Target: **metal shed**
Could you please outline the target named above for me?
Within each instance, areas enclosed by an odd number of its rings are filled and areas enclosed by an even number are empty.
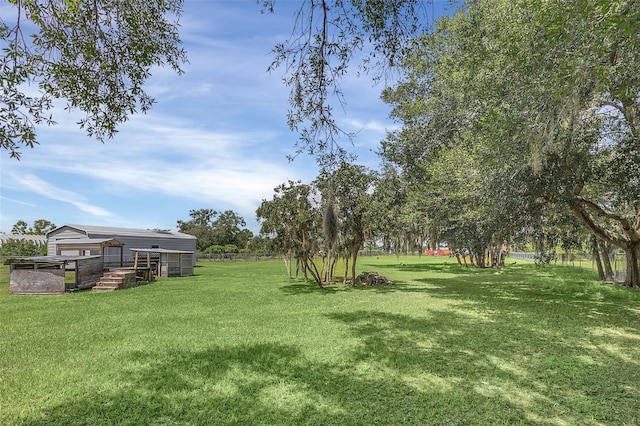
[[[179,232],[123,228],[81,225],[72,225],[68,224],[57,228],[47,233],[48,242],[47,255],[57,255],[59,246],[71,243],[75,240],[82,239],[115,239],[123,244],[124,248],[117,248],[105,247],[103,255],[106,266],[120,264],[121,260],[126,264],[132,265],[134,261],[134,252],[129,248],[156,249],[176,250],[196,253],[196,237]],[[192,267],[197,263],[195,254],[192,258]]]
[[[37,256],[33,257],[18,257],[7,259],[4,263],[10,265],[10,292],[16,294],[61,294],[67,291],[92,287],[96,284],[102,275],[104,267],[102,256]]]
[[[160,248],[156,249],[144,249],[132,248],[131,251],[134,252],[134,267],[137,267],[145,262],[150,268],[152,255],[156,259],[157,265],[156,275],[163,277],[175,277],[192,276],[194,271],[193,262],[195,255],[194,251],[184,251],[164,249]]]

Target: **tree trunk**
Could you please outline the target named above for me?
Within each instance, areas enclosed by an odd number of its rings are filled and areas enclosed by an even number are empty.
[[[605,278],[606,281],[614,281],[614,274],[613,269],[611,264],[610,251],[610,244],[607,243],[601,240],[598,240],[598,245],[600,253],[604,268]]]
[[[490,258],[489,258],[492,268],[500,268],[504,267],[504,264],[506,255],[506,251],[501,248],[503,247],[495,247],[489,250]]]
[[[343,280],[343,285],[346,285],[348,279],[349,269],[349,262],[350,258],[349,256],[345,256],[345,268]],[[354,282],[353,280],[352,283]]]
[[[354,246],[352,253],[351,275],[352,283],[355,283],[356,273],[356,266],[359,249],[360,248],[360,244],[356,245],[358,246]]]
[[[307,257],[306,255],[303,259],[305,266],[306,270],[308,270],[313,277],[317,284],[319,288],[323,288],[322,279],[322,272],[318,270],[312,258]]]
[[[602,240],[616,245],[624,250],[627,263],[627,275],[625,279],[625,285],[633,287],[640,287],[640,272],[638,262],[638,249],[640,246],[640,234],[636,228],[632,225],[630,219],[614,212],[610,212],[602,208],[595,203],[585,199],[578,195],[582,188],[576,188],[576,198],[570,202],[570,206],[576,218],[592,233]],[[606,217],[613,220],[618,223],[622,230],[620,234],[612,236],[601,227],[596,224],[591,216],[587,213],[587,209],[597,216]],[[640,211],[637,211],[637,216],[640,216]]]
[[[476,267],[475,258],[475,254],[473,252],[469,251],[469,263],[471,267]]]
[[[628,248],[624,248],[626,258],[627,266],[626,276],[625,281],[625,285],[631,287],[636,287],[640,286],[640,272],[638,266],[638,251],[636,245],[632,245],[632,246]]]
[[[329,267],[329,274],[327,283],[328,282],[329,283],[333,282],[333,278],[334,274],[335,266],[338,260],[338,259],[337,255],[334,255],[331,261],[331,263]]]
[[[289,253],[283,255],[283,260],[286,268],[287,274],[289,279],[292,279],[291,264],[291,254]]]
[[[606,277],[604,271],[601,259],[600,252],[597,239],[595,236],[592,236],[592,251],[597,268],[598,274],[600,281],[605,281]]]

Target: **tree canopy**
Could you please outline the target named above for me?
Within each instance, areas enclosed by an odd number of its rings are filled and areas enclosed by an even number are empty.
[[[11,235],[4,236],[3,241],[0,241],[0,256],[34,256],[38,255],[43,256],[47,254],[47,247],[43,240],[37,241],[28,237],[35,235],[44,235],[48,232],[56,228],[55,224],[45,219],[39,219],[34,221],[32,225],[23,220],[19,220],[12,226]]]
[[[639,285],[637,254],[640,242],[637,163],[640,146],[638,128],[640,81],[636,73],[629,71],[640,67],[640,56],[636,47],[640,39],[640,27],[636,25],[640,11],[640,4],[625,0],[594,2],[588,1],[476,0],[469,2],[453,16],[439,19],[436,30],[416,41],[415,49],[405,58],[406,79],[383,95],[394,107],[393,115],[404,124],[402,129],[391,135],[383,145],[383,155],[403,169],[405,176],[423,187],[440,200],[450,226],[459,226],[468,217],[475,226],[490,218],[502,224],[490,231],[496,243],[506,244],[512,236],[534,223],[540,225],[550,214],[549,206],[562,207],[599,240],[617,245],[628,254],[628,283]],[[454,210],[445,207],[453,201]]]
[[[298,181],[290,181],[274,188],[274,195],[272,200],[263,200],[261,204],[256,211],[257,218],[262,221],[260,233],[272,239],[272,249],[283,257],[289,278],[292,278],[292,259],[302,266],[306,278],[311,261],[317,250],[317,236],[315,232],[318,228],[319,220],[319,215],[314,209],[314,204],[312,198],[313,190],[311,186]]]
[[[118,125],[126,121],[131,114],[147,111],[155,101],[144,90],[144,83],[149,78],[152,66],[168,66],[179,73],[186,58],[178,33],[178,22],[182,9],[182,0],[130,1],[96,0],[91,2],[74,0],[41,1],[37,0],[10,0],[15,12],[10,16],[0,17],[0,82],[0,146],[18,159],[22,148],[37,145],[36,124],[56,124],[52,112],[55,99],[67,100],[67,109],[78,109],[86,114],[77,124],[89,135],[101,140],[112,137],[117,131]]]
[[[195,209],[189,211],[190,220],[177,220],[178,231],[195,236],[197,239],[197,250],[205,252],[209,247],[214,246],[224,247],[233,245],[238,249],[244,249],[253,235],[246,227],[246,223],[244,219],[235,212],[231,210],[221,212],[211,209]]]
[[[18,235],[32,234],[39,235],[44,235],[48,232],[56,228],[55,224],[47,220],[43,219],[35,220],[31,226],[24,220],[20,220],[13,225],[11,232]]]
[[[290,128],[299,133],[297,152],[306,152],[315,155],[321,167],[331,167],[352,156],[341,141],[341,137],[351,138],[355,136],[340,128],[334,117],[334,108],[345,106],[344,94],[341,87],[342,80],[353,67],[354,63],[359,64],[359,72],[365,73],[372,72],[374,80],[379,78],[389,69],[398,66],[413,39],[428,29],[429,21],[425,2],[421,0],[310,0],[302,2],[297,14],[291,36],[273,48],[274,60],[268,70],[284,69],[283,81],[290,89],[290,108],[287,119]],[[263,7],[271,11],[277,4],[277,0],[263,0]]]

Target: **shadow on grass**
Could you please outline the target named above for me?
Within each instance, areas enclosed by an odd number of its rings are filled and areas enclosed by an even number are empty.
[[[119,389],[101,392],[60,405],[27,423],[31,425],[60,424],[115,424],[128,425],[151,424],[331,424],[349,425],[390,424],[431,424],[435,421],[451,424],[467,424],[478,421],[480,413],[472,409],[479,401],[466,404],[461,398],[459,407],[452,407],[429,395],[441,392],[441,389],[420,389],[398,377],[375,374],[360,374],[347,366],[329,362],[309,362],[297,347],[278,344],[256,344],[229,348],[214,347],[204,351],[175,350],[164,353],[138,352],[132,355],[140,365],[138,369],[122,372],[118,379]],[[514,421],[523,413],[511,412],[509,419]],[[491,420],[485,415],[483,422]]]
[[[355,363],[374,360],[385,370],[395,371],[409,383],[423,389],[438,389],[460,409],[473,411],[472,424],[512,424],[514,419],[502,418],[505,409],[515,412],[516,423],[598,424],[603,421],[618,424],[636,424],[638,420],[638,398],[640,394],[640,329],[630,321],[620,323],[617,316],[606,316],[615,308],[589,304],[543,306],[519,303],[527,297],[523,294],[497,303],[467,303],[444,311],[432,312],[424,319],[389,313],[365,311],[335,314],[329,317],[345,324],[360,343],[353,355]],[[478,414],[476,403],[495,415],[493,422]]]
[[[475,268],[465,267],[458,264],[456,260],[449,260],[443,260],[437,263],[433,262],[427,263],[408,263],[400,262],[392,264],[376,264],[371,266],[375,268],[386,269],[393,269],[411,272],[447,272],[459,274],[474,274],[479,269]],[[363,262],[361,263],[365,264],[367,263]]]
[[[321,288],[314,284],[310,283],[302,283],[298,282],[284,285],[278,288],[287,295],[325,294],[325,295],[334,294],[339,292],[360,291],[364,291],[382,293],[389,293],[397,291],[412,291],[419,292],[428,291],[428,288],[417,288],[409,286],[406,281],[394,281],[394,285],[384,286],[358,286],[346,285],[339,283],[328,285]]]
[[[388,293],[398,291],[427,293],[431,290],[427,287],[418,287],[410,285],[406,280],[402,280],[392,279],[395,285],[387,286],[358,286],[344,285],[340,283],[341,277],[335,277],[338,283],[319,288],[314,282],[302,282],[297,280],[280,287],[281,292],[291,295],[298,295],[322,292],[329,294],[339,291],[369,291],[381,293]],[[414,263],[381,264],[371,265],[373,269],[390,269],[398,271],[419,273],[421,272],[432,273],[445,272],[458,275],[474,275],[479,273],[479,269],[469,268],[458,265],[456,261],[446,260],[441,263]],[[361,264],[366,265],[366,262],[362,261]]]
[[[101,391],[68,401],[24,423],[32,425],[58,424],[127,425],[152,424],[325,424],[355,425],[384,424],[598,424],[602,422],[633,424],[638,395],[638,364],[632,360],[612,362],[596,348],[583,347],[578,339],[568,342],[546,340],[543,348],[532,345],[539,336],[536,330],[521,326],[507,327],[505,321],[488,318],[481,320],[455,311],[434,313],[423,318],[366,310],[328,315],[332,322],[345,326],[358,343],[339,360],[308,360],[303,349],[292,345],[273,343],[259,343],[226,347],[213,346],[205,350],[173,349],[158,352],[134,351],[123,361],[127,366]]]
[[[338,424],[342,425],[409,424],[638,424],[638,401],[640,397],[640,336],[636,316],[626,314],[625,303],[612,304],[588,294],[577,298],[552,286],[537,288],[539,273],[526,268],[490,276],[490,271],[458,276],[454,279],[424,278],[438,286],[428,289],[440,304],[429,304],[426,297],[423,311],[412,314],[363,309],[326,314],[329,326],[340,327],[349,338],[339,359],[308,358],[303,347],[275,342],[255,343],[225,347],[213,345],[203,350],[183,348],[131,352],[123,361],[124,368],[97,390],[67,401],[23,423],[33,425],[58,424],[297,424]],[[325,293],[310,283],[291,283],[280,288],[287,294]],[[396,287],[393,291],[409,291],[413,284]],[[321,327],[307,332],[323,333]]]
[[[296,281],[284,285],[278,288],[283,292],[288,295],[322,294],[332,294],[344,290],[344,287],[339,287],[334,285],[326,286],[321,288],[314,282],[300,282]]]

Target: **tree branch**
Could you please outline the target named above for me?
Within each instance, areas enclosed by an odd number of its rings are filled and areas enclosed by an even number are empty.
[[[572,210],[578,219],[590,229],[592,233],[601,238],[622,247],[628,244],[628,242],[636,242],[640,241],[640,235],[631,225],[629,219],[617,213],[605,209],[595,203],[580,196],[576,196],[570,203]],[[607,218],[615,221],[619,223],[626,238],[627,239],[617,238],[603,228],[597,225],[584,209],[585,208],[593,212],[598,216]]]

